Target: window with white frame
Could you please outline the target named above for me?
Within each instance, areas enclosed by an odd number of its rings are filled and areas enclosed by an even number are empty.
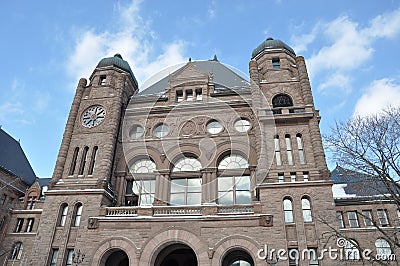
[[[57,248],[53,249],[52,249],[50,262],[50,266],[55,266],[57,265],[57,261],[59,249]]]
[[[74,250],[72,249],[67,249],[67,253],[66,266],[72,266],[73,264],[73,258]]]
[[[283,183],[285,181],[284,178],[284,173],[278,173],[278,183]]]
[[[293,213],[293,208],[292,201],[288,198],[287,198],[283,200],[283,205],[284,213],[285,223],[292,223],[294,222]]]
[[[171,205],[197,205],[201,204],[201,178],[177,178],[177,179],[171,179],[170,202]]]
[[[282,164],[280,149],[279,137],[280,136],[276,135],[274,137],[274,147],[276,163],[277,166],[281,166]]]
[[[304,222],[312,222],[312,216],[311,205],[310,201],[308,197],[303,197],[301,200],[302,204],[302,208],[303,218]]]
[[[305,158],[304,153],[302,140],[302,136],[301,134],[297,134],[296,136],[297,144],[298,151],[300,164],[305,164]]]
[[[219,164],[218,169],[244,169],[249,167],[248,161],[242,156],[238,154],[231,154],[227,156],[226,156],[221,160]]]
[[[21,232],[24,220],[23,218],[17,218],[17,222],[14,232],[19,233],[17,232]]]
[[[357,214],[357,212],[355,211],[348,211],[347,214],[348,214],[348,218],[350,227],[356,228],[354,227],[359,227],[358,219]]]
[[[61,207],[60,215],[59,220],[58,226],[65,226],[68,210],[68,206],[67,204],[63,204]]]
[[[144,158],[146,159],[141,159],[137,160],[131,165],[130,170],[131,173],[135,174],[140,173],[138,174],[145,173],[152,173],[156,170],[156,166],[154,162],[148,158]]]
[[[155,127],[153,133],[154,131],[154,136],[158,138],[161,138],[167,136],[169,132],[169,127],[165,124],[160,124]]]
[[[293,159],[292,148],[290,136],[288,133],[286,136],[285,134],[285,140],[287,152],[287,156],[288,162],[289,165],[293,165]]]
[[[380,223],[382,227],[386,227],[390,225],[388,220],[387,213],[385,209],[378,209],[377,212],[378,218]]]
[[[34,218],[29,218],[27,219],[27,223],[26,227],[25,232],[32,232],[33,227],[34,223]]]
[[[369,227],[375,225],[373,224],[372,211],[370,210],[362,210],[362,214],[365,226]]]
[[[218,203],[221,205],[234,205],[247,204],[251,204],[250,181],[250,176],[233,176],[231,177],[218,177]]]
[[[74,223],[74,225],[72,226],[78,227],[80,224],[83,208],[83,205],[80,203],[78,203],[75,208]]]
[[[353,239],[349,239],[345,241],[344,250],[345,260],[359,260],[360,258],[360,254],[358,248],[357,249],[358,243]]]
[[[144,179],[140,180],[129,180],[127,181],[126,192],[126,205],[134,205],[134,206],[138,205],[142,206],[147,205],[152,205],[154,201],[155,191],[155,187],[156,183],[155,179],[143,180]]]
[[[341,211],[337,211],[339,212],[336,212],[336,215],[339,228],[345,228],[343,216],[343,213]]]
[[[388,256],[392,254],[391,248],[389,242],[382,238],[378,238],[375,242],[376,252],[381,258],[385,258],[385,256]]]

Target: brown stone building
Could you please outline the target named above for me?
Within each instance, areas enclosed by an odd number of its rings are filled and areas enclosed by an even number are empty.
[[[341,206],[341,198],[333,199],[332,184],[326,163],[319,128],[320,115],[315,107],[304,59],[281,41],[268,38],[253,51],[249,65],[250,81],[232,68],[214,59],[206,61],[190,61],[169,72],[141,91],[129,64],[118,55],[100,60],[89,80],[80,79],[72,104],[54,172],[45,200],[41,200],[34,209],[14,211],[16,227],[20,220],[28,224],[27,215],[36,219],[31,233],[10,231],[7,237],[12,252],[3,265],[74,265],[72,256],[78,252],[85,255],[82,265],[151,265],[162,266],[221,265],[226,266],[275,265],[276,255],[261,259],[267,245],[269,255],[272,250],[285,249],[276,265],[340,265],[343,261],[333,260],[326,256],[320,260],[301,257],[297,260],[288,258],[288,253],[308,251],[318,253],[328,246],[336,247],[336,238],[330,237],[347,228],[339,228],[336,217],[338,211],[346,212],[353,207]]]

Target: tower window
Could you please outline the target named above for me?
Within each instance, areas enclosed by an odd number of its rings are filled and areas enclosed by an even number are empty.
[[[106,85],[106,80],[107,82],[106,77],[106,75],[102,75],[101,77],[100,75],[99,85]]]
[[[297,134],[296,136],[297,142],[298,151],[299,155],[300,164],[305,164],[305,160],[303,147],[302,140],[302,136],[301,134]]]
[[[274,137],[274,147],[276,163],[277,166],[281,166],[282,164],[280,150],[279,137],[280,136],[276,135]]]
[[[10,259],[11,258],[13,260],[17,260],[21,259],[22,256],[23,246],[22,242],[16,242],[14,245],[11,255]]]
[[[193,99],[193,91],[191,90],[187,90],[186,93],[186,100],[188,101],[192,101]]]
[[[68,210],[68,206],[67,204],[63,204],[61,208],[60,216],[58,225],[61,226],[65,226],[65,224],[67,216]]]
[[[286,147],[287,151],[288,163],[289,165],[293,165],[293,160],[292,149],[291,144],[290,135],[285,135]]]
[[[24,231],[28,232],[31,232],[33,228],[34,220],[34,218],[28,218],[27,223],[26,230]]]
[[[200,89],[196,89],[196,100],[202,100],[202,90]]]
[[[23,218],[17,218],[17,222],[15,230],[16,233],[21,232],[24,220]]]
[[[83,175],[85,166],[87,159],[87,155],[89,148],[86,146],[84,149],[82,157],[81,162],[79,173],[79,175]]]
[[[177,102],[179,102],[183,101],[183,91],[176,91],[176,98]]]
[[[302,204],[303,218],[304,222],[312,222],[312,216],[311,205],[310,201],[307,197],[303,197],[301,200]]]
[[[284,173],[278,173],[278,181],[279,183],[283,183],[284,181]]]
[[[73,175],[75,171],[76,166],[77,158],[79,151],[79,147],[76,147],[74,151],[74,152],[71,165],[69,173],[69,175]]]
[[[292,201],[290,199],[286,198],[285,200],[284,198],[283,205],[284,213],[285,223],[293,223],[294,221],[293,214],[293,210]]]
[[[78,203],[75,209],[74,226],[77,227],[80,225],[81,218],[82,214],[83,206],[81,203]]]
[[[348,214],[348,218],[350,227],[356,228],[354,227],[359,227],[358,219],[357,214],[357,212],[355,211],[349,211]]]
[[[57,247],[56,249],[52,249],[51,255],[50,266],[56,266],[57,262],[58,254],[59,250]]]
[[[279,94],[275,96],[274,96],[272,100],[272,102],[273,108],[282,107],[289,107],[293,106],[293,103],[292,99],[289,95],[285,94]]]
[[[92,175],[94,170],[96,160],[98,151],[98,146],[95,146],[93,149],[91,159],[91,163],[89,169],[88,175]]]
[[[280,67],[280,59],[278,58],[273,58],[272,61],[272,65],[274,69],[279,69]]]

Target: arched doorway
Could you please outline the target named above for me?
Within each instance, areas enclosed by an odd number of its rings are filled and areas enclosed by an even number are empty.
[[[154,265],[157,266],[198,266],[197,259],[195,252],[188,246],[184,244],[173,244],[166,247],[158,254]]]
[[[115,248],[106,252],[102,257],[100,265],[103,266],[129,266],[129,260],[128,256],[124,251],[120,249]]]
[[[225,255],[223,259],[222,266],[254,266],[254,263],[252,258],[248,253],[243,250],[239,249],[237,249],[229,252]]]

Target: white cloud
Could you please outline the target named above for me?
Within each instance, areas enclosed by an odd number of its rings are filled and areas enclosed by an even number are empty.
[[[215,0],[214,0],[212,1],[211,1],[210,5],[209,3],[207,14],[208,12],[208,17],[209,19],[213,19],[216,15],[216,4]]]
[[[307,61],[308,70],[311,77],[323,71],[343,72],[357,69],[368,60],[372,57],[374,51],[373,46],[374,42],[381,38],[392,38],[400,33],[400,9],[398,9],[375,17],[365,26],[360,25],[355,21],[351,20],[348,16],[341,16],[332,21],[325,23],[319,21],[309,33],[292,36],[292,40],[296,52],[307,51],[308,46],[315,41],[317,36],[321,36],[327,43],[311,56]]]
[[[119,21],[114,23],[118,26],[116,31],[89,29],[79,33],[76,37],[75,47],[67,62],[67,68],[69,72],[74,78],[75,83],[82,77],[89,77],[92,72],[99,61],[102,57],[112,56],[116,53],[120,53],[123,57],[130,65],[139,83],[140,84],[152,74],[165,67],[185,61],[184,51],[185,53],[186,43],[181,40],[177,40],[164,44],[160,53],[155,55],[155,45],[160,43],[155,33],[151,28],[150,22],[143,19],[140,14],[140,5],[141,1],[133,1],[127,6],[116,5],[115,11],[118,15]]]
[[[400,84],[396,84],[394,80],[385,78],[383,79],[373,81],[371,85],[366,89],[364,94],[360,98],[357,102],[353,115],[353,116],[357,115],[364,116],[376,113],[382,110],[386,107],[393,106],[400,106]]]
[[[351,92],[351,88],[349,84],[350,80],[348,76],[342,74],[342,73],[337,72],[332,74],[321,83],[318,87],[318,91],[321,92],[329,90],[331,88],[336,88],[336,92],[339,88],[339,90],[347,94]]]

